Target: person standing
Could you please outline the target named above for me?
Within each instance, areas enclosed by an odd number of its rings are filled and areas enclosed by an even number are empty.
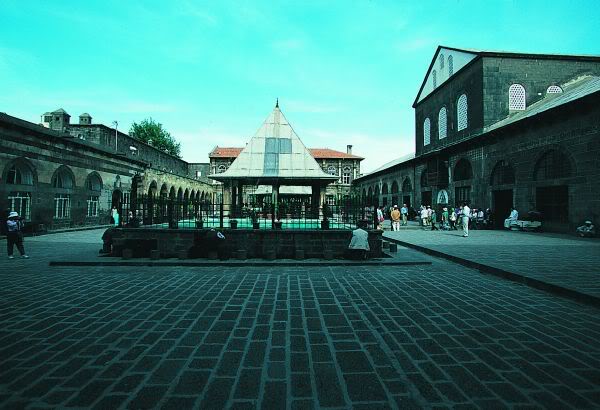
[[[442,218],[442,229],[445,230],[449,230],[449,216],[448,209],[447,207],[443,207]]]
[[[392,223],[392,230],[395,231],[399,231],[400,229],[400,219],[401,215],[397,205],[394,205],[394,208],[391,213]]]
[[[383,212],[383,206],[381,206],[377,208],[377,214],[378,226],[378,230],[383,230],[384,217]]]
[[[401,213],[401,217],[402,221],[401,225],[403,226],[407,226],[408,213],[408,209],[406,204],[403,204],[403,205],[400,211]]]
[[[463,237],[468,237],[469,235],[469,223],[470,219],[471,211],[469,207],[466,202],[463,205],[461,216],[462,219]]]
[[[7,243],[7,253],[9,259],[14,259],[13,252],[15,244],[23,259],[24,258],[30,258],[25,252],[23,242],[23,234],[22,230],[24,225],[21,217],[20,219],[18,213],[13,211],[9,213],[6,223]]]
[[[117,209],[116,206],[113,206],[111,212],[111,218],[112,216],[114,226],[117,227],[119,226],[119,214]]]
[[[437,219],[437,215],[435,210],[433,209],[431,209],[431,215],[430,220],[431,226],[431,230],[440,230],[436,227]]]
[[[428,209],[423,206],[421,207],[420,216],[421,220],[423,229],[426,229],[427,225],[428,213]]]

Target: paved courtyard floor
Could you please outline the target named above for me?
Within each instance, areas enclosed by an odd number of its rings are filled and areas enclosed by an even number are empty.
[[[33,259],[0,260],[0,408],[260,408],[287,409],[324,408],[507,408],[595,408],[600,402],[600,310],[429,256],[432,265],[409,266],[245,267],[48,267],[48,261],[99,251],[101,231],[85,231],[26,238],[26,246]]]
[[[443,254],[514,273],[523,277],[529,278],[567,289],[576,293],[600,300],[600,239],[580,238],[568,235],[500,230],[471,230],[468,238],[462,238],[462,231],[441,231],[421,230],[416,224],[400,231],[385,231],[384,237],[395,239],[406,245],[412,245],[422,249],[429,249]]]

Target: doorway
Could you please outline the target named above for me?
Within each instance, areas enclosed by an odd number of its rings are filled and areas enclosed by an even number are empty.
[[[513,189],[508,189],[506,190],[497,190],[493,191],[493,201],[492,205],[493,223],[494,228],[498,229],[502,229],[504,221],[510,214],[513,203]]]
[[[432,204],[432,191],[422,191],[421,195],[421,199],[422,205],[428,206],[427,205],[431,206]]]
[[[541,212],[544,222],[555,222],[561,224],[568,222],[569,209],[568,208],[569,201],[568,194],[568,186],[564,185],[558,186],[540,187],[536,189],[536,209]]]

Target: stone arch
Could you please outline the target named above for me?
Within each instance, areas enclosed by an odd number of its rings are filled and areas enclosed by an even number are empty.
[[[399,190],[399,187],[397,181],[394,180],[391,187],[391,194],[393,195],[398,194]]]
[[[472,167],[470,161],[465,158],[462,158],[455,164],[453,176],[454,181],[461,181],[468,180],[473,178],[473,174]]]
[[[500,185],[513,184],[515,183],[515,172],[513,167],[509,163],[504,160],[499,160],[495,165],[492,171],[490,176],[490,180],[489,184],[492,186]]]
[[[34,165],[30,161],[23,157],[19,157],[12,160],[8,163],[3,171],[3,181],[8,184],[21,185],[37,185],[37,173]]]
[[[76,187],[75,180],[75,176],[73,172],[67,165],[62,165],[57,168],[53,174],[51,181],[52,187],[58,189],[73,189]]]
[[[533,180],[538,181],[570,177],[573,175],[575,171],[574,162],[569,154],[567,150],[551,148],[541,153],[535,162],[533,173]]]
[[[385,182],[383,182],[381,192],[382,195],[388,195],[388,184]]]
[[[88,191],[101,191],[103,187],[103,182],[101,176],[96,171],[92,171],[87,175],[86,179],[85,186]]]
[[[182,187],[179,187],[177,191],[177,198],[180,202],[181,201],[183,200],[183,191]]]
[[[402,187],[402,192],[406,193],[408,192],[412,192],[412,185],[411,181],[409,177],[406,177],[403,182]]]
[[[147,193],[149,197],[150,196],[154,197],[157,195],[158,189],[158,185],[155,179],[149,185]]]
[[[163,183],[161,186],[160,191],[159,193],[160,197],[168,197],[168,193],[169,193],[168,187],[166,183]]]
[[[171,186],[171,187],[169,191],[168,197],[171,199],[174,199],[176,196],[176,191],[174,186]]]
[[[364,200],[367,196],[367,193],[366,188],[363,188],[362,191],[362,197]]]

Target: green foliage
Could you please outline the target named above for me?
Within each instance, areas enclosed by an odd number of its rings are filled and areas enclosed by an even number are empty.
[[[175,140],[168,131],[163,128],[162,124],[155,121],[151,118],[142,120],[139,124],[134,122],[130,128],[129,135],[139,140],[152,145],[154,147],[171,155],[181,158],[180,151],[181,150],[180,143]]]

